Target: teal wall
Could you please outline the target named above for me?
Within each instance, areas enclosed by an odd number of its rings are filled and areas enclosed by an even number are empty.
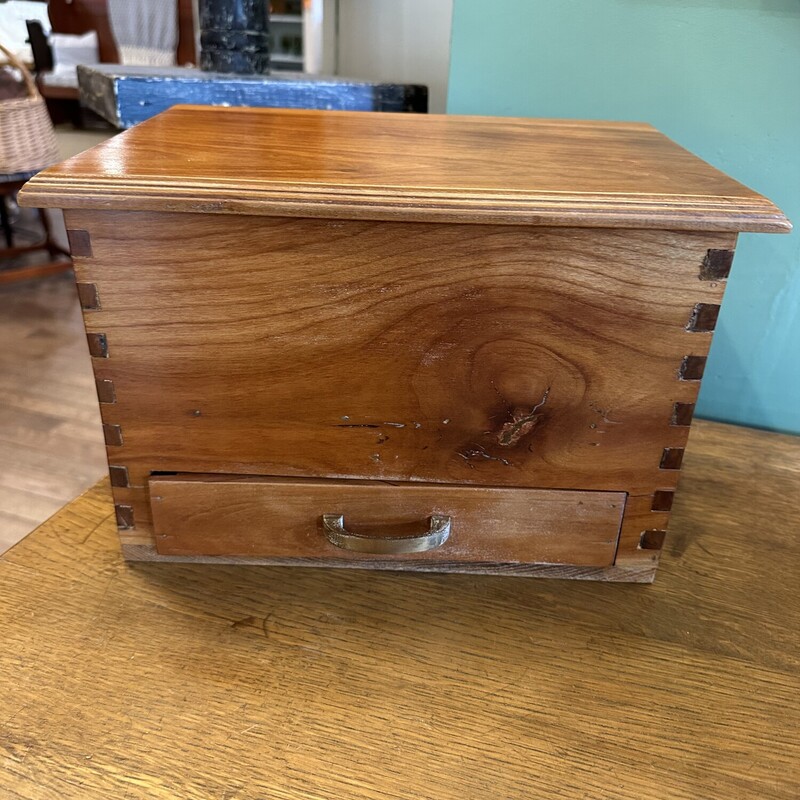
[[[697,408],[701,416],[800,434],[800,0],[476,0],[454,0],[448,113],[628,120],[648,122],[727,173],[774,200],[796,225],[791,235],[742,234]]]

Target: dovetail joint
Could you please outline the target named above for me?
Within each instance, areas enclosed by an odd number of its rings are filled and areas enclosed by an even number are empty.
[[[101,309],[99,295],[96,284],[91,283],[77,282],[77,290],[82,310],[96,311]]]
[[[131,505],[123,505],[117,504],[115,507],[117,526],[119,530],[128,530],[135,529],[133,509]]]
[[[79,229],[67,229],[67,234],[71,255],[74,257],[80,257],[91,258],[93,254],[90,235],[87,230]]]
[[[669,512],[671,509],[674,497],[674,490],[656,490],[653,495],[651,507],[651,511],[656,512]]]
[[[705,281],[719,281],[726,280],[729,276],[734,256],[734,250],[718,249],[709,249],[706,254],[700,267],[699,279]]]
[[[114,424],[104,424],[103,428],[105,443],[110,446],[121,446],[123,443],[122,431],[120,425]]]
[[[115,387],[113,381],[108,379],[96,379],[96,388],[99,402],[105,404],[111,404],[116,403],[116,398]]]
[[[705,356],[686,355],[683,359],[678,372],[678,378],[682,381],[698,381],[702,379],[704,372],[707,360]]]
[[[112,487],[123,488],[127,488],[130,486],[128,470],[126,466],[110,465],[109,467],[110,481]]]
[[[697,303],[691,312],[690,317],[685,329],[689,332],[698,332],[700,333],[713,332],[716,326],[720,309],[720,304],[701,303]]]
[[[675,426],[688,426],[691,424],[695,408],[695,403],[674,402],[670,421],[670,425]]]
[[[668,447],[663,449],[660,465],[660,469],[665,470],[679,470],[681,467],[684,454],[684,448],[672,448]]]
[[[661,550],[663,546],[666,534],[666,530],[646,530],[641,533],[638,548],[644,550]]]
[[[106,334],[102,333],[87,333],[87,338],[90,354],[92,357],[99,358],[108,358],[108,344]]]

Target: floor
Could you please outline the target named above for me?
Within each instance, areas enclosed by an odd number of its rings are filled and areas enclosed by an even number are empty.
[[[105,450],[90,361],[72,276],[68,274],[0,288],[0,487],[0,553],[6,549],[95,482],[105,472]]]
[[[32,281],[0,286],[0,553],[8,548],[93,483],[106,472],[105,452],[89,355],[72,276],[68,274]],[[58,129],[60,155],[64,158],[96,144],[109,135],[101,132]],[[30,229],[33,218],[29,215],[19,220],[19,228]]]

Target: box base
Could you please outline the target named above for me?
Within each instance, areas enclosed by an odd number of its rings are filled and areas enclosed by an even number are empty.
[[[392,570],[421,573],[451,573],[497,575],[562,579],[636,583],[652,583],[655,577],[657,564],[651,562],[635,566],[585,567],[567,565],[502,563],[412,562],[370,560],[369,562],[340,559],[264,558],[205,556],[161,556],[152,545],[122,545],[123,555],[127,561],[203,564],[233,564],[257,566],[281,566]]]

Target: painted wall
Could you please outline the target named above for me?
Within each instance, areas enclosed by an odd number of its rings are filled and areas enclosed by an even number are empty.
[[[716,419],[800,434],[800,0],[495,0],[454,0],[448,111],[454,113],[648,121],[690,150],[777,203],[796,225],[791,235],[741,234],[699,401],[698,414]]]
[[[339,0],[338,41],[338,74],[343,76],[406,83],[419,83],[429,86],[429,110],[433,113],[441,113],[445,111],[449,62],[449,45],[452,10],[452,0]]]

